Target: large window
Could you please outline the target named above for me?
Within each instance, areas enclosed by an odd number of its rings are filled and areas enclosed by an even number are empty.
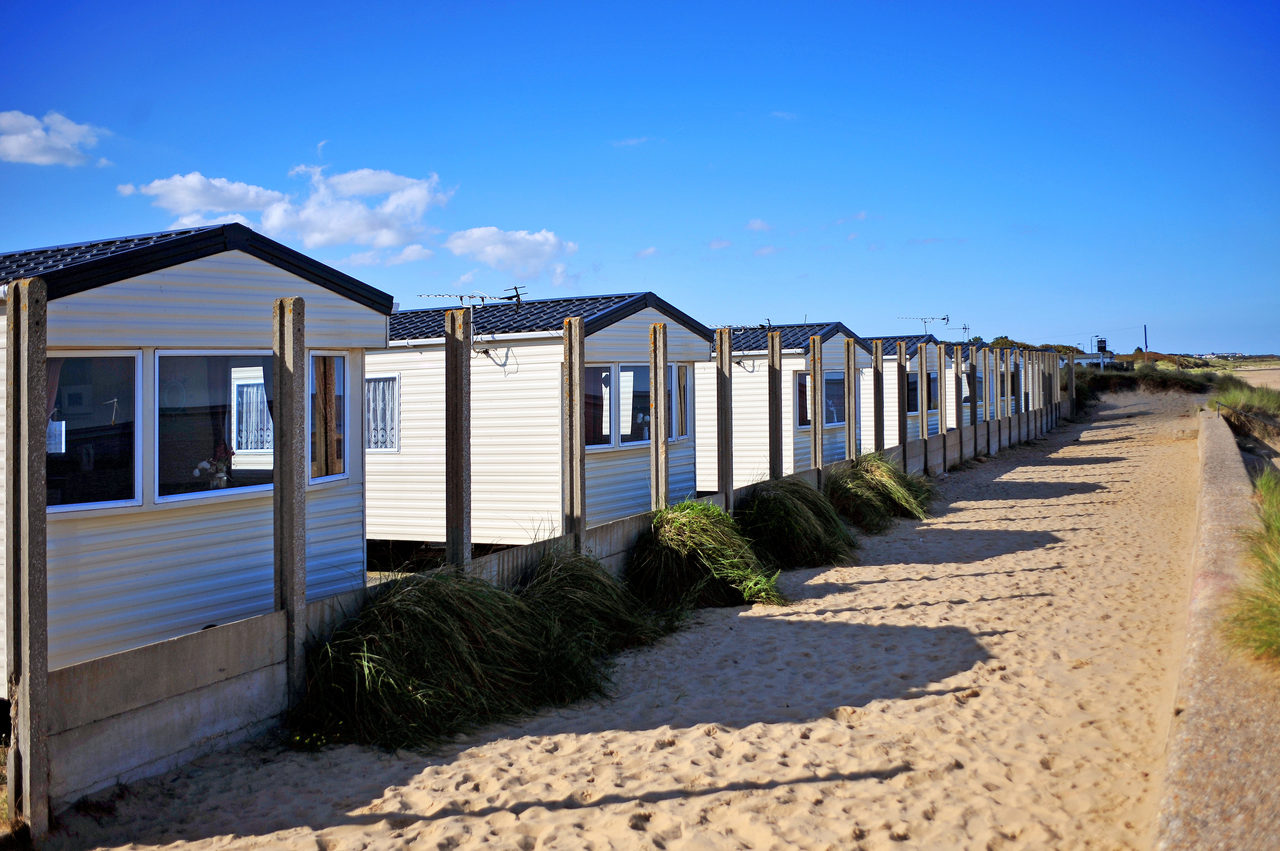
[[[929,410],[933,411],[938,409],[938,377],[937,373],[929,373],[927,378],[929,379],[927,405]]]
[[[587,366],[585,370],[584,395],[585,419],[585,446],[607,446],[612,444],[611,435],[617,432],[611,428],[612,410],[612,389],[613,369],[608,366]]]
[[[918,374],[912,372],[907,375],[907,412],[910,414],[915,414],[919,412],[918,396],[919,394],[919,381]]]
[[[313,480],[345,474],[345,424],[346,418],[345,377],[345,357],[338,355],[313,355],[311,359],[310,415],[311,475]]]
[[[845,377],[843,371],[825,371],[824,376],[824,426],[842,425],[845,421],[845,408],[844,404],[845,388]]]
[[[651,438],[650,385],[650,370],[648,365],[589,365],[584,370],[585,445],[589,448],[615,447],[646,442]],[[688,437],[692,425],[691,400],[692,388],[692,371],[688,365],[669,364],[665,403],[669,414],[670,441]]]
[[[367,378],[365,382],[365,420],[366,448],[370,450],[399,450],[400,411],[399,376],[380,376]]]
[[[46,473],[47,503],[49,507],[67,506],[129,504],[139,499],[136,420],[137,408],[138,356],[119,355],[50,357],[47,361],[48,401]]]
[[[158,399],[157,424],[157,496],[172,497],[235,488],[271,486],[273,465],[271,411],[273,396],[272,356],[260,354],[230,355],[162,355],[157,358]]]
[[[669,438],[673,440],[687,437],[689,433],[689,367],[685,365],[668,365],[667,403],[669,414]]]
[[[648,441],[650,434],[650,371],[648,365],[621,365],[619,369],[619,437],[622,444]]]

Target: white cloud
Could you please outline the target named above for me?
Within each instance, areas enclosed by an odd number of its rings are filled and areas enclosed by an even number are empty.
[[[612,142],[613,146],[618,147],[628,147],[640,145],[654,140],[650,137],[635,137],[626,139],[618,140]]]
[[[795,113],[784,111],[774,111],[770,113],[771,117],[782,120],[789,121],[794,121],[797,117]]]
[[[576,252],[576,243],[562,240],[552,232],[544,229],[536,233],[525,231],[504,231],[491,226],[455,232],[445,242],[445,246],[457,256],[470,256],[493,268],[508,272],[521,279],[536,277],[551,267],[558,259]]]
[[[779,250],[775,245],[768,245],[760,248],[755,251],[755,255],[760,257],[769,256],[777,253]]]
[[[732,245],[730,241],[722,239],[713,239],[709,244],[709,248],[712,250],[718,250],[726,248]]]
[[[554,287],[576,286],[580,278],[580,274],[575,273],[571,274],[567,272],[567,266],[564,262],[553,263],[551,268],[552,274],[552,283]]]
[[[391,266],[411,262],[419,261],[427,259],[434,255],[434,252],[420,244],[415,243],[404,247],[401,251],[386,261],[386,265]]]
[[[84,149],[95,147],[100,135],[105,135],[110,131],[87,124],[77,124],[59,113],[50,110],[42,119],[16,110],[0,112],[0,161],[41,165],[63,165],[74,166],[84,164],[88,159]],[[107,164],[105,160],[100,160],[99,165]]]
[[[763,232],[771,230],[772,226],[760,218],[754,218],[749,220],[745,228],[750,231]]]
[[[283,193],[240,182],[233,182],[223,178],[207,178],[197,171],[184,175],[175,175],[136,187],[126,184],[117,188],[122,195],[132,195],[135,191],[153,198],[153,204],[169,212],[185,217],[215,213],[230,213],[248,210],[262,210],[274,204],[286,201],[287,196]]]
[[[650,257],[656,254],[658,250],[655,245],[635,252],[635,257],[640,258],[645,258]]]
[[[461,275],[458,279],[453,282],[453,287],[458,288],[469,286],[474,279],[477,270],[473,269]]]
[[[858,238],[859,234],[854,232],[847,235],[847,241],[851,241]]]
[[[231,223],[236,223],[249,226],[250,222],[246,217],[240,214],[232,213],[215,216],[208,216],[198,213],[193,213],[178,218],[173,224],[173,228],[194,228],[212,225]]]

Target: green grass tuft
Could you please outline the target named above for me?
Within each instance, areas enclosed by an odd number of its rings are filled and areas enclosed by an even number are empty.
[[[1255,656],[1280,665],[1280,476],[1273,470],[1267,470],[1255,483],[1263,529],[1245,534],[1249,555],[1257,570],[1252,582],[1234,591],[1224,619],[1224,633],[1233,645]]]
[[[843,515],[865,532],[873,533],[885,530],[895,517],[922,519],[928,516],[928,507],[937,492],[934,483],[924,476],[906,474],[897,466],[878,453],[869,453],[835,466],[826,477],[825,490],[830,500]]]
[[[785,604],[785,599],[776,588],[776,574],[768,573],[733,520],[725,511],[710,503],[687,501],[656,512],[650,527],[637,542],[624,576],[627,586],[635,596],[659,611],[688,609],[706,606],[736,606],[751,603]]]
[[[823,494],[799,479],[783,478],[759,483],[750,496],[737,507],[735,514],[740,527],[761,557],[783,569],[805,566],[821,566],[850,558],[856,542],[839,514]]]

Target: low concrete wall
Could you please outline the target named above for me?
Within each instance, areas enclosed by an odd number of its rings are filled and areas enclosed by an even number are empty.
[[[940,434],[928,437],[927,455],[927,466],[926,471],[928,475],[935,476],[945,472],[943,461],[945,436]]]
[[[926,451],[926,441],[919,439],[908,441],[906,448],[906,472],[913,474],[923,474],[925,471]]]
[[[624,518],[589,529],[583,536],[583,551],[595,557],[615,576],[620,576],[626,565],[626,561],[640,536],[651,526],[654,514],[650,512],[643,514]]]
[[[960,451],[960,430],[952,429],[945,434],[946,450],[946,461],[949,468],[956,466],[961,462]]]
[[[988,438],[989,422],[983,421],[974,426],[974,456],[984,456],[989,454]]]

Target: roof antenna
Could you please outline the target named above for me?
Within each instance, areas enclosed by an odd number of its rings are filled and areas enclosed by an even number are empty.
[[[521,285],[518,284],[504,291],[514,293],[510,296],[503,296],[502,299],[509,301],[515,301],[518,310],[522,305],[522,298]]]
[[[922,321],[924,328],[924,332],[927,336],[928,332],[928,326],[930,322],[940,321],[949,326],[949,315],[945,315],[940,317],[901,316],[896,318],[904,320],[915,320]]]

